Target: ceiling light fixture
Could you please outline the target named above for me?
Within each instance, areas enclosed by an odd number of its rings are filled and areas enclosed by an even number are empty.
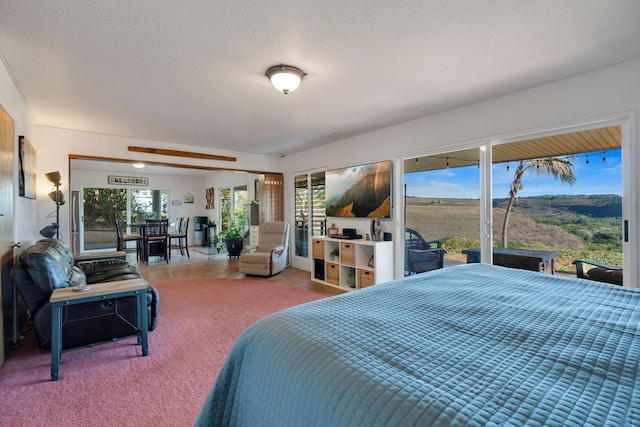
[[[298,68],[290,65],[281,64],[272,67],[267,70],[265,74],[275,88],[285,94],[285,95],[297,89],[303,78],[306,74]]]
[[[142,163],[133,163],[132,166],[137,169],[141,169],[145,167],[146,166]]]

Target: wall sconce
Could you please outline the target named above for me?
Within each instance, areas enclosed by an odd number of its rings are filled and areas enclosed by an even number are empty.
[[[274,87],[285,94],[292,92],[298,88],[304,76],[306,75],[303,71],[296,67],[282,64],[271,67],[267,70],[265,74],[271,82]]]
[[[56,222],[40,230],[40,235],[47,238],[53,238],[54,236],[59,239],[59,207],[65,203],[64,198],[64,194],[58,189],[61,185],[61,176],[58,170],[56,171],[45,174],[46,178],[55,186],[55,191],[50,192],[48,195],[51,200],[56,204]]]

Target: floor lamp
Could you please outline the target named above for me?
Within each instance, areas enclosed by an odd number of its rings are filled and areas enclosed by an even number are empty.
[[[59,171],[56,171],[45,174],[46,178],[55,186],[55,191],[53,191],[48,194],[49,198],[55,202],[56,206],[56,222],[43,228],[40,233],[43,237],[50,238],[55,237],[59,239],[60,236],[59,231],[59,214],[60,206],[64,204],[64,194],[58,189],[61,185],[61,176]]]

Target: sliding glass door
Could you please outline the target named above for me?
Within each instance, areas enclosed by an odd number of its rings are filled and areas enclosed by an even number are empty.
[[[465,262],[467,255],[464,251],[474,251],[473,256],[480,257],[481,246],[481,214],[480,193],[481,189],[480,148],[405,159],[404,163],[405,199],[405,276]]]
[[[554,262],[554,272],[575,275],[574,259],[586,259],[608,265],[623,266],[623,227],[622,150],[619,144],[621,131],[619,125],[590,131],[590,135],[605,146],[595,151],[582,134],[553,136],[553,143],[548,142],[548,137],[493,146],[493,240],[496,247],[534,250],[557,253]],[[560,141],[568,141],[559,151]]]
[[[78,231],[72,228],[71,232],[80,234],[81,251],[115,250],[117,243],[115,220],[120,219],[127,224],[127,231],[131,232],[131,224],[148,219],[167,218],[167,209],[168,191],[160,190],[129,188],[101,188],[92,187],[82,189],[79,202],[72,207],[80,212],[72,212],[73,217],[81,219],[77,222]]]
[[[627,196],[634,192],[635,184],[624,159],[625,153],[623,131],[625,125],[614,124],[606,127],[581,129],[505,142],[496,141],[492,144],[466,150],[408,158],[404,159],[405,203],[405,227],[417,233],[407,235],[405,253],[405,274],[415,273],[410,264],[410,249],[420,240],[422,246],[432,250],[441,246],[445,251],[443,267],[461,262],[509,263],[504,257],[521,250],[534,251],[543,258],[542,271],[575,276],[574,259],[587,259],[608,265],[625,267],[625,277],[632,277],[628,269],[638,268],[623,261],[631,256],[624,253],[629,247],[629,224],[624,218],[636,218]],[[627,197],[623,192],[626,179]]]

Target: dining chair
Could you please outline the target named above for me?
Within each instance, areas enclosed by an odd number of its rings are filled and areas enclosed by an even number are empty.
[[[119,219],[115,220],[117,235],[117,251],[134,252],[136,253],[136,260],[139,260],[143,258],[142,246],[143,236],[138,233],[124,233],[124,223]],[[132,241],[136,243],[136,248],[129,248],[127,243]]]
[[[163,257],[167,263],[169,262],[168,251],[169,248],[168,219],[148,219],[145,221],[144,234],[144,246],[145,262],[148,262],[150,256],[156,256]]]
[[[172,249],[179,250],[181,255],[184,255],[185,250],[188,258],[190,257],[188,249],[188,231],[189,217],[179,217],[176,222],[176,231],[173,233],[169,233],[169,258],[171,258],[171,253]]]

